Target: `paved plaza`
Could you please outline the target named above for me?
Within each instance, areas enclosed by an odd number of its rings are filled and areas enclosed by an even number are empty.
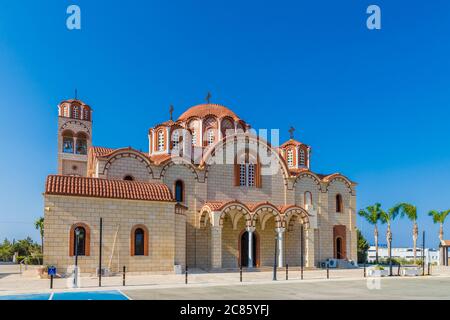
[[[55,279],[53,290],[49,290],[49,280],[36,277],[31,269],[20,271],[18,265],[0,265],[0,295],[6,295],[28,293],[61,292],[103,290],[119,289],[132,299],[279,299],[283,300],[294,299],[450,299],[450,268],[434,267],[431,276],[415,277],[363,278],[363,269],[341,270],[330,270],[330,279],[326,278],[326,270],[309,270],[304,272],[304,280],[300,280],[300,271],[294,268],[289,270],[289,280],[285,280],[285,270],[279,270],[277,274],[277,282],[272,280],[272,271],[267,269],[262,271],[244,272],[242,283],[239,278],[239,272],[233,271],[226,271],[215,273],[207,273],[200,270],[192,270],[186,286],[184,275],[127,275],[126,286],[122,286],[122,275],[102,277],[102,287],[98,288],[98,278],[90,276],[80,277],[81,288],[75,289],[70,288],[70,279]]]

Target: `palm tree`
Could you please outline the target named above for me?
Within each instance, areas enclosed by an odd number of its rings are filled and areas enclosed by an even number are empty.
[[[383,210],[381,210],[380,219],[382,223],[383,224],[387,224],[386,238],[387,242],[388,250],[389,254],[391,251],[391,243],[392,239],[391,224],[398,214],[398,212],[396,212],[395,207],[388,209],[388,213]]]
[[[418,234],[418,230],[417,219],[418,217],[417,210],[416,206],[413,205],[408,203],[399,203],[392,209],[397,213],[395,214],[400,214],[401,219],[405,216],[410,220],[413,222],[413,248],[414,264],[416,261],[416,253]]]
[[[443,225],[445,220],[447,216],[450,212],[450,210],[444,211],[440,211],[433,210],[429,211],[428,215],[432,217],[434,223],[440,223],[439,238],[441,242],[443,239]]]
[[[369,206],[364,210],[364,209],[359,210],[358,215],[364,218],[365,218],[368,223],[374,225],[374,236],[376,251],[376,263],[378,263],[378,231],[377,224],[380,218],[381,212],[381,204],[377,203],[375,205]]]
[[[41,239],[41,250],[43,254],[44,242],[43,244],[44,230],[44,217],[39,217],[34,223],[36,229],[39,230]]]

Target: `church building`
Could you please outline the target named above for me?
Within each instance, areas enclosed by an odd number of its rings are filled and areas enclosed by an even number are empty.
[[[276,144],[254,131],[248,123],[227,107],[209,102],[191,107],[174,120],[171,115],[170,120],[153,126],[148,131],[148,152],[143,152],[129,147],[111,148],[92,145],[93,128],[91,107],[78,99],[64,100],[58,106],[58,173],[47,177],[43,196],[45,217],[44,238],[44,264],[55,266],[62,272],[77,262],[82,273],[94,273],[99,264],[101,250],[102,267],[112,272],[119,272],[124,265],[131,272],[171,273],[186,267],[207,270],[272,267],[275,260],[279,267],[303,265],[312,269],[328,258],[344,261],[357,261],[356,208],[355,183],[340,173],[320,174],[312,171],[311,146],[295,139],[291,129],[291,139],[281,144]]]

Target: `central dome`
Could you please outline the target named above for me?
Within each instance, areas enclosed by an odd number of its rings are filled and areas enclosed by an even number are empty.
[[[185,111],[178,119],[178,121],[185,121],[193,117],[204,118],[210,115],[216,116],[219,119],[227,116],[232,118],[237,121],[241,119],[232,111],[228,108],[224,106],[217,104],[213,104],[207,103],[209,104],[202,104],[194,106]]]

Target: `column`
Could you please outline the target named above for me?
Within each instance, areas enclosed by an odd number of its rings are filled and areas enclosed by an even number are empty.
[[[278,259],[278,267],[283,267],[284,265],[284,258],[283,254],[284,250],[283,245],[283,234],[285,230],[285,228],[276,228],[275,231],[277,232],[278,250],[277,255]]]
[[[211,226],[211,268],[215,269],[219,269],[222,268],[222,226]]]
[[[254,258],[253,245],[253,232],[255,231],[255,227],[247,227],[246,230],[248,233],[248,268],[253,268],[254,262],[255,256]]]
[[[315,265],[315,258],[314,237],[314,228],[310,228],[306,229],[305,227],[304,232],[305,253],[305,260],[304,262],[306,267],[314,267]]]

